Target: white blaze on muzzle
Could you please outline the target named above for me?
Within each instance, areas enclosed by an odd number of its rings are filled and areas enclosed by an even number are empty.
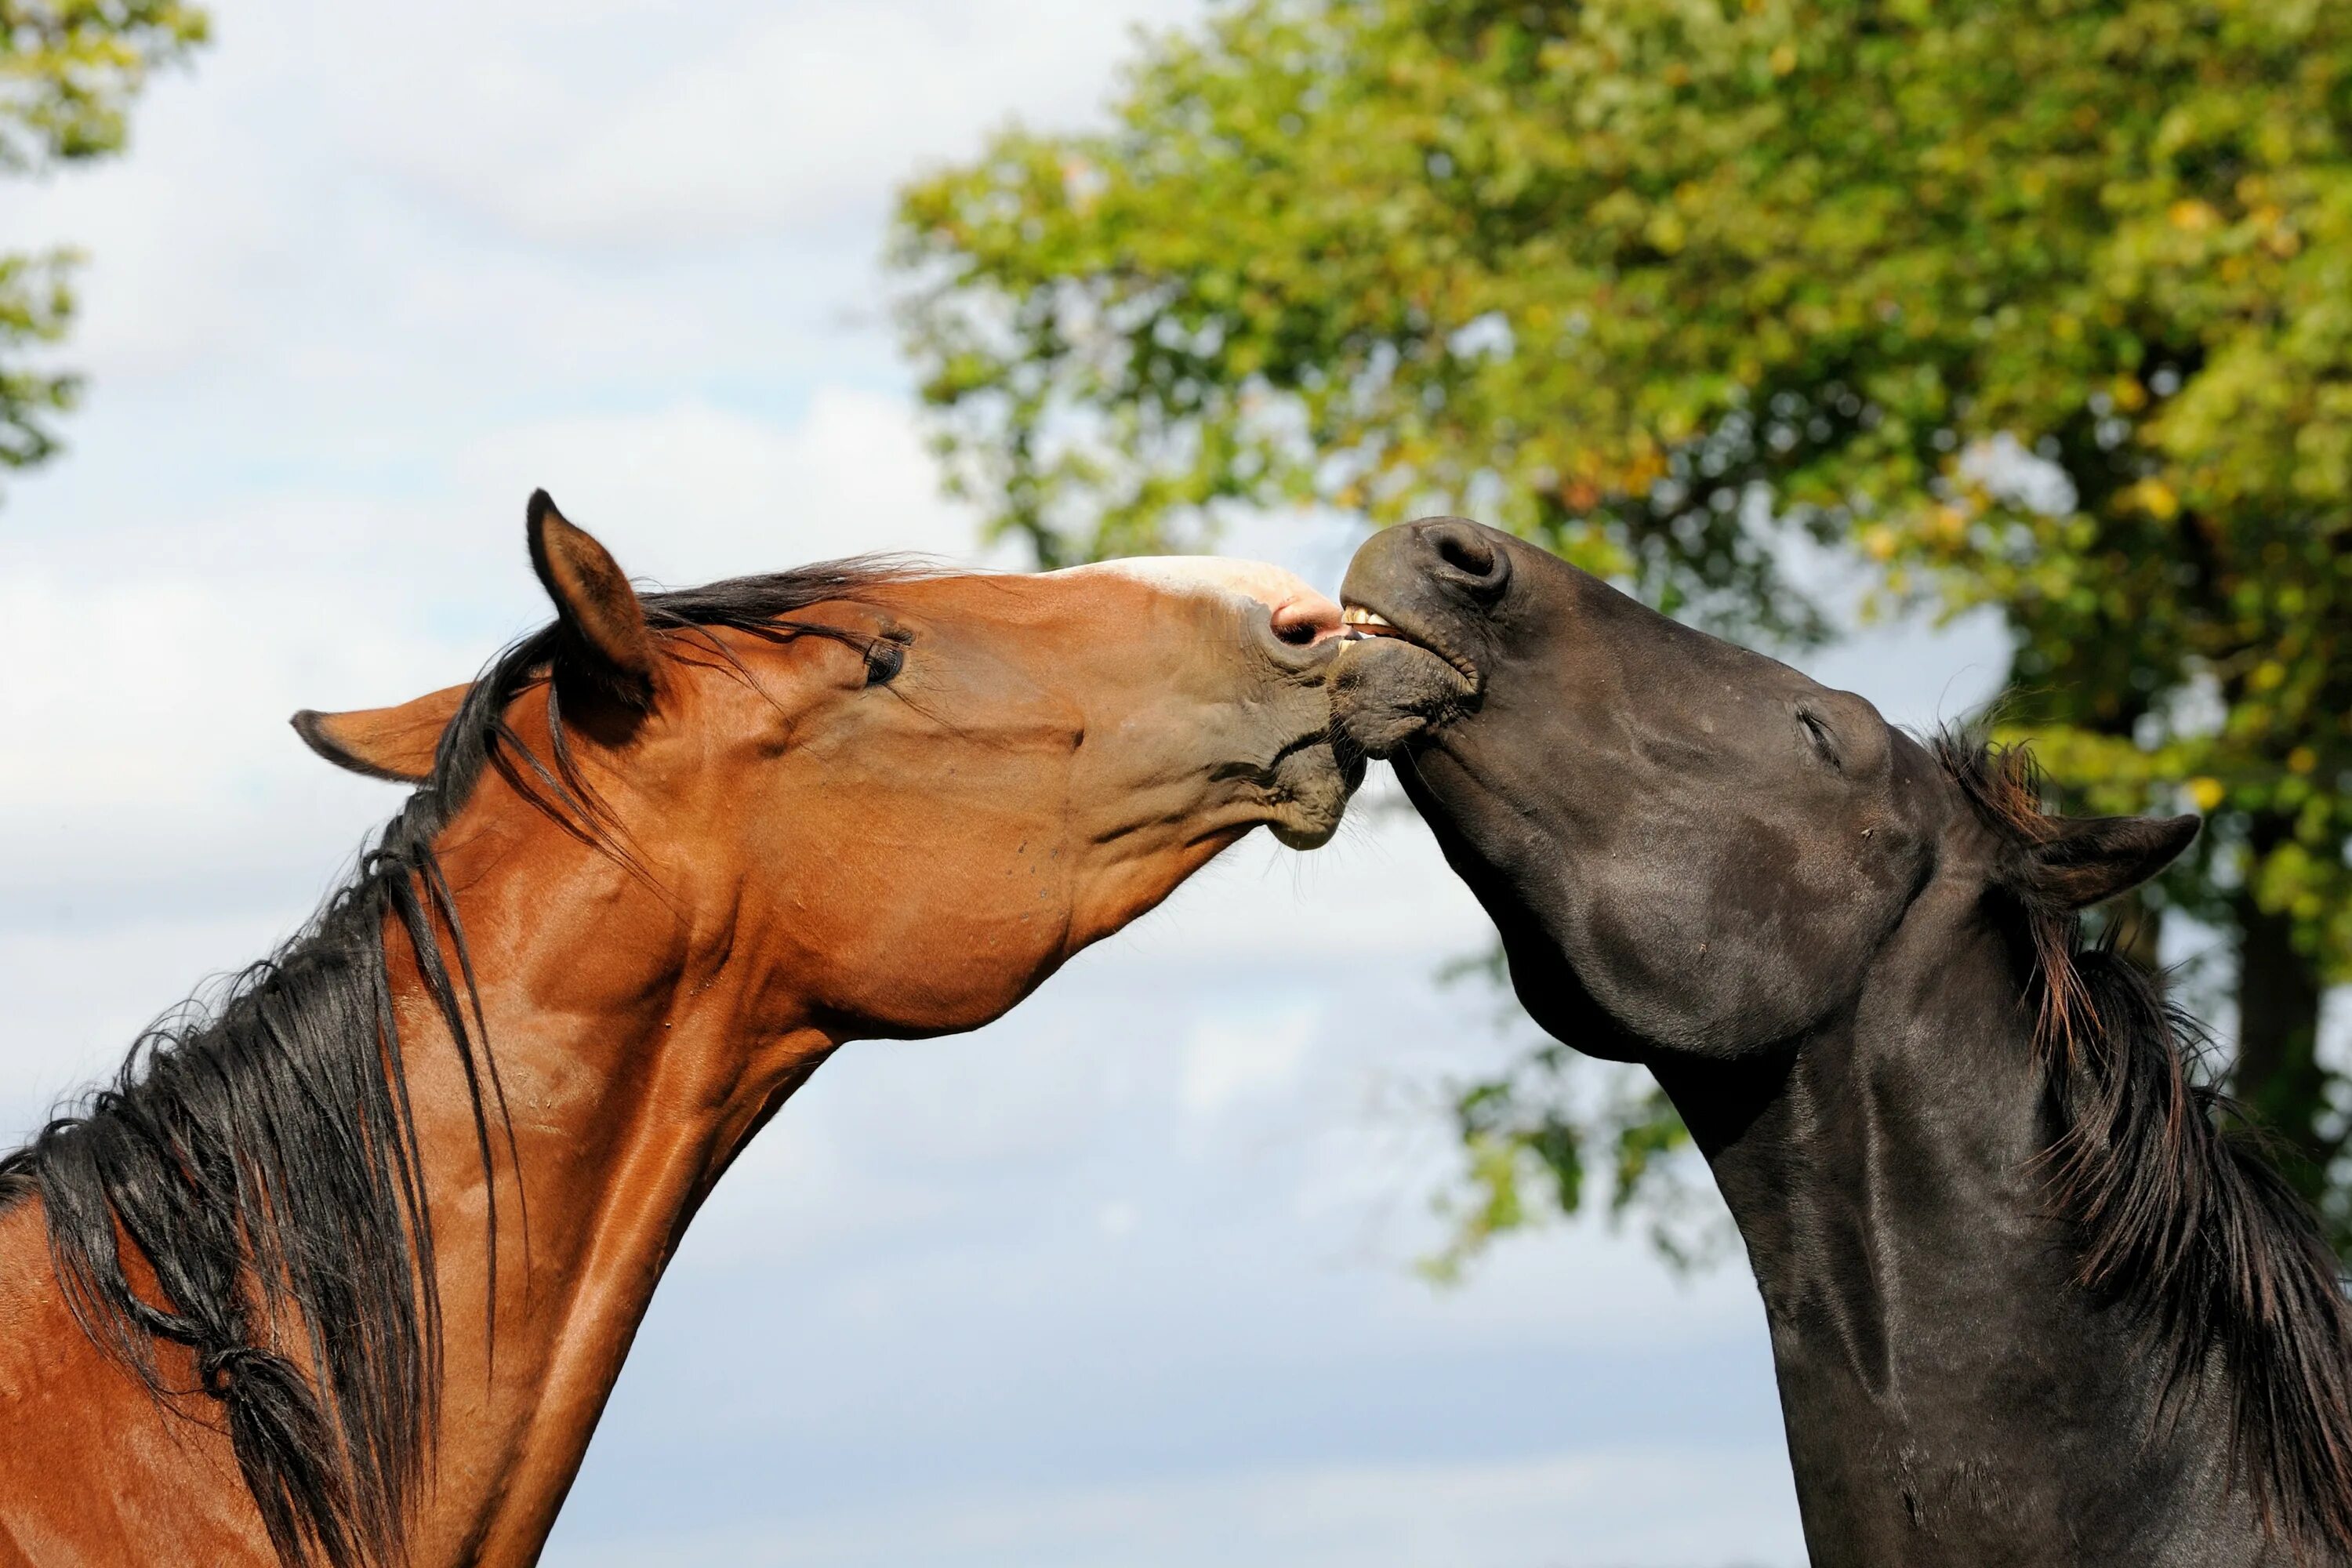
[[[1201,555],[1129,558],[1065,569],[1052,575],[1062,576],[1097,574],[1123,576],[1168,590],[1239,597],[1267,605],[1276,633],[1289,641],[1318,642],[1341,635],[1341,607],[1289,572],[1267,563]]]

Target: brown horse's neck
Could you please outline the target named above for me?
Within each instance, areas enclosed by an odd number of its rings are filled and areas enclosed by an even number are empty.
[[[420,1503],[414,1563],[522,1563],[535,1557],[577,1468],[638,1324],[688,1219],[729,1162],[835,1044],[772,993],[746,995],[735,969],[719,969],[732,933],[695,930],[693,911],[676,909],[615,865],[583,853],[561,896],[551,896],[542,861],[507,872],[496,862],[469,878],[460,848],[451,868],[513,1137],[493,1136],[496,1200],[495,1344],[491,1342],[491,1227],[473,1115],[455,1052],[417,986],[401,998],[404,1042],[434,1227],[437,1283],[445,1326],[443,1405],[433,1477]],[[404,968],[399,934],[389,932],[395,975]]]
[[[2164,1362],[2141,1320],[2078,1286],[2076,1236],[2054,1211],[2047,1152],[2057,1131],[2009,957],[1988,933],[1942,945],[1929,986],[1893,961],[1856,1011],[1750,1071],[1662,1069],[1659,1075],[1696,1132],[1743,1237],[1766,1308],[1809,1553],[1819,1568],[1874,1565],[2252,1563],[2269,1562],[2251,1503],[2230,1487],[2228,1396],[2212,1364],[2200,1384],[2168,1404]]]
[[[442,846],[504,1100],[486,1089],[494,1176],[486,1183],[467,1072],[396,921],[383,933],[433,1246],[433,1278],[442,1324],[439,1417],[406,1537],[408,1568],[522,1565],[536,1560],[660,1276],[689,1217],[729,1161],[835,1044],[774,981],[782,953],[757,950],[757,933],[696,921],[701,906],[658,894],[604,857],[559,839],[552,828],[523,844],[460,840]],[[114,1568],[165,1561],[266,1568],[276,1561],[215,1400],[176,1392],[162,1404],[76,1320],[51,1259],[39,1201],[0,1203],[0,1568],[59,1561]],[[166,1388],[193,1391],[200,1380],[188,1351],[158,1340],[154,1351]],[[136,1291],[156,1300],[157,1279],[134,1253],[125,1261]],[[300,1354],[300,1336],[285,1324],[288,1352]]]

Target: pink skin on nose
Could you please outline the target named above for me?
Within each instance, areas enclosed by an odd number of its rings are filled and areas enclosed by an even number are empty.
[[[1067,569],[1056,575],[1097,573],[1118,574],[1174,589],[1237,595],[1268,605],[1275,631],[1287,641],[1319,642],[1341,634],[1341,607],[1290,573],[1269,563],[1214,556],[1165,556],[1129,558]]]

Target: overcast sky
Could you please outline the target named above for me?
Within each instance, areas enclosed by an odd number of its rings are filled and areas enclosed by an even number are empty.
[[[0,500],[0,1135],[11,1142],[205,975],[255,958],[300,921],[395,795],[314,762],[284,725],[292,709],[391,702],[461,678],[544,612],[520,544],[522,498],[543,483],[635,574],[674,583],[881,547],[971,553],[971,519],[938,498],[887,320],[877,258],[890,185],[1009,118],[1068,126],[1096,110],[1136,23],[1184,20],[1189,0],[851,0],[675,6],[645,0],[416,0],[394,7],[219,0],[217,46],[143,104],[129,160],[39,186],[0,188],[10,246],[71,240],[93,253],[72,358],[94,378],[65,457]],[[1444,1082],[1500,1058],[1492,997],[1433,979],[1487,930],[1413,821],[1388,813],[1308,858],[1255,839],[979,1037],[848,1049],[787,1108],[704,1211],[655,1306],[547,1559],[551,1563],[1047,1568],[1703,1568],[1801,1561],[1759,1304],[1737,1269],[1677,1285],[1634,1242],[1591,1225],[1508,1244],[1450,1291],[1410,1271],[1437,1237],[1427,1200],[1449,1167],[1437,1107]],[[1999,670],[1998,641],[1968,626],[1939,637],[1885,635],[1814,667],[1912,723],[1966,710]],[[1352,537],[1271,519],[1246,541],[1334,587]]]

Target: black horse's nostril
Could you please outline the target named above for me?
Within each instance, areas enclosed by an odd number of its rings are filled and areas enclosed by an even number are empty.
[[[1440,560],[1466,575],[1481,577],[1490,574],[1494,562],[1494,552],[1481,542],[1449,533],[1442,536],[1435,542]]]
[[[1499,593],[1508,578],[1508,558],[1482,527],[1463,520],[1445,518],[1420,525],[1421,539],[1435,556],[1437,574],[1475,594],[1490,597]]]

